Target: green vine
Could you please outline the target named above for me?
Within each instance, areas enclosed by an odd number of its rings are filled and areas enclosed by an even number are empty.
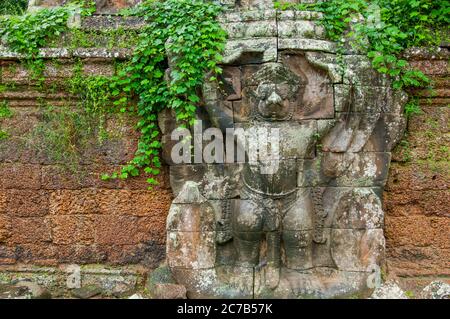
[[[196,111],[201,99],[199,94],[205,73],[212,72],[220,75],[221,69],[218,65],[222,58],[220,54],[224,47],[226,34],[216,19],[221,9],[218,3],[205,0],[169,0],[161,1],[147,0],[131,10],[125,10],[126,14],[143,17],[146,22],[145,26],[140,32],[132,59],[113,78],[97,77],[80,77],[81,66],[75,69],[74,77],[69,81],[69,92],[81,100],[85,112],[95,115],[99,118],[100,133],[104,126],[105,112],[112,112],[118,109],[122,112],[134,115],[139,119],[137,125],[141,135],[134,158],[119,171],[110,175],[102,175],[103,179],[136,177],[143,171],[151,176],[147,181],[151,184],[156,184],[155,178],[161,165],[159,154],[161,146],[157,121],[158,113],[165,108],[174,109],[178,123],[182,126],[188,126],[194,124]],[[0,18],[0,35],[2,44],[23,56],[38,83],[43,83],[44,60],[39,54],[39,49],[55,42],[61,33],[68,33],[67,22],[70,16],[84,8],[83,14],[90,14],[94,1],[71,1],[72,5],[56,8],[46,9],[16,17]],[[53,140],[60,140],[62,144],[55,143],[54,148],[59,152],[64,143],[71,150],[78,149],[73,141],[73,133],[71,127],[54,128],[58,133]],[[50,108],[45,117],[48,122],[54,118],[73,123],[80,123],[79,112],[58,112]],[[72,30],[75,40],[88,46],[94,45],[83,36],[83,31]],[[48,133],[45,128],[41,128],[44,136]],[[170,72],[165,72],[170,66]]]
[[[275,6],[279,9],[288,9],[309,10],[321,12],[323,16],[321,23],[325,28],[330,39],[342,44],[342,38],[347,39],[352,47],[366,52],[376,70],[393,78],[393,87],[399,89],[410,87],[422,87],[430,84],[430,79],[420,71],[412,69],[406,60],[401,58],[402,53],[408,48],[422,46],[439,45],[442,39],[442,30],[448,30],[450,19],[450,6],[447,0],[436,1],[432,0],[331,0],[312,4],[293,4],[276,1]]]
[[[119,106],[122,112],[130,112],[140,117],[137,126],[142,134],[134,158],[118,172],[111,175],[104,175],[103,179],[114,178],[126,178],[139,175],[142,168],[151,177],[147,180],[151,184],[157,184],[154,176],[158,174],[161,164],[159,153],[161,146],[157,121],[158,112],[166,108],[173,109],[180,124],[187,126],[194,124],[196,110],[200,100],[199,89],[204,80],[205,73],[212,71],[217,74],[222,73],[218,63],[222,60],[221,53],[227,35],[216,20],[221,8],[218,4],[202,0],[167,0],[165,1],[146,1],[133,10],[133,14],[144,17],[147,23],[140,35],[140,39],[130,63],[113,79],[112,86],[114,88],[113,95],[117,97],[115,104]],[[138,96],[137,106],[131,103],[134,96]],[[169,75],[165,77],[168,66],[170,69]]]
[[[3,0],[1,1],[0,10],[0,15],[15,15],[24,14],[22,13],[27,10],[28,0]]]
[[[88,0],[71,0],[66,6],[40,9],[34,12],[27,13],[20,15],[0,16],[0,44],[21,55],[21,59],[31,72],[31,80],[37,81],[38,86],[42,87],[44,79],[44,73],[45,65],[43,57],[40,54],[40,48],[47,47],[50,42],[68,30],[68,22],[70,17],[79,14],[83,16],[90,15],[95,7],[95,2]]]
[[[8,105],[7,101],[2,101],[0,104],[0,125],[2,120],[8,118],[12,117],[13,114],[11,110]],[[9,133],[4,130],[0,128],[0,141],[8,138],[9,137]]]

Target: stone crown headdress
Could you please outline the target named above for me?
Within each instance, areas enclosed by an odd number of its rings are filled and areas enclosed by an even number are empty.
[[[287,83],[298,86],[305,83],[303,83],[304,81],[285,66],[280,63],[270,63],[266,64],[252,76],[247,79],[244,86],[258,86],[262,82],[269,81],[276,84],[279,83]]]

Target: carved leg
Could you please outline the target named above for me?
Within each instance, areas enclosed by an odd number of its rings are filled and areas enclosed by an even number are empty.
[[[280,278],[280,270],[281,258],[280,254],[281,246],[281,235],[279,231],[272,232],[268,232],[266,236],[267,244],[267,257],[268,263],[265,272],[265,281],[267,286],[274,289],[278,286]]]
[[[240,200],[237,205],[234,212],[233,225],[234,243],[237,254],[237,264],[248,267],[254,267],[258,265],[259,261],[259,253],[262,233],[263,217],[263,209],[256,201],[250,200]]]
[[[309,191],[305,190],[303,193],[299,193],[297,201],[287,212],[283,220],[283,228],[282,237],[285,250],[286,260],[286,267],[295,270],[303,270],[313,268],[312,259],[312,250],[313,220],[312,216],[314,208]]]
[[[311,229],[306,231],[283,231],[283,240],[285,244],[286,258],[286,267],[291,269],[298,270],[304,270],[309,269],[313,267],[312,260],[312,233]]]

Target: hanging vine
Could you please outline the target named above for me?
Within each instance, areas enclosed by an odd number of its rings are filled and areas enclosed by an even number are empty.
[[[402,58],[402,53],[408,48],[424,46],[438,46],[442,40],[448,41],[448,31],[450,20],[450,2],[446,0],[437,1],[429,0],[331,0],[310,4],[294,4],[276,0],[275,7],[282,10],[289,9],[315,11],[322,13],[322,18],[319,22],[324,26],[328,38],[340,44],[339,52],[343,53],[343,39],[347,40],[352,47],[365,52],[372,62],[372,67],[381,73],[389,75],[393,80],[393,87],[397,89],[430,86],[432,81],[420,71],[411,68],[407,61]],[[416,101],[412,100],[406,106],[405,111],[407,116],[421,111]]]
[[[133,57],[130,62],[112,81],[113,95],[117,97],[116,105],[120,106],[122,112],[130,112],[140,117],[137,126],[141,133],[141,136],[135,156],[122,170],[111,175],[104,175],[103,179],[114,178],[125,178],[139,175],[142,168],[146,173],[154,176],[158,174],[161,164],[159,153],[161,146],[157,121],[157,114],[166,107],[175,111],[177,121],[182,125],[190,125],[194,122],[196,109],[200,99],[198,92],[201,85],[204,80],[204,74],[210,70],[219,75],[222,71],[218,65],[222,58],[220,54],[224,47],[226,34],[216,19],[221,9],[220,5],[202,0],[167,0],[165,1],[146,1],[136,8],[132,14],[143,17],[147,23],[140,35],[140,41],[135,49]],[[168,77],[164,75],[168,67],[168,52],[170,52],[170,73]],[[138,96],[137,106],[130,102],[133,96]],[[155,177],[150,177],[148,181],[151,185],[156,183]]]

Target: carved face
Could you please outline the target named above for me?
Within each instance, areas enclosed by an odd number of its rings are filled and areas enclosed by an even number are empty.
[[[285,82],[275,83],[266,81],[259,84],[256,91],[257,111],[261,117],[270,120],[282,120],[288,118],[291,112],[291,101],[295,94],[299,89],[298,85]]]
[[[280,63],[269,63],[265,65],[246,82],[246,86],[250,89],[251,102],[253,105],[254,115],[264,120],[271,121],[276,121],[289,120],[293,113],[294,107],[298,107],[299,94],[301,83],[301,79]]]

